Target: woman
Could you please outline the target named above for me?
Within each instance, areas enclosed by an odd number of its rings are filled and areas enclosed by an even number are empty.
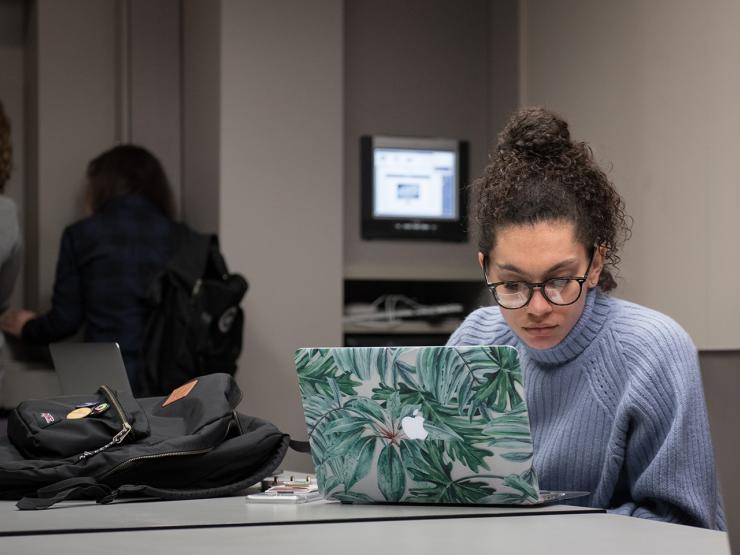
[[[476,186],[478,190],[479,262],[497,306],[482,308],[471,314],[449,340],[450,345],[502,344],[515,346],[520,352],[535,449],[534,464],[544,490],[589,490],[583,504],[605,508],[615,513],[712,528],[724,528],[696,350],[689,336],[678,324],[665,315],[605,294],[617,287],[614,277],[620,247],[630,234],[622,200],[595,161],[587,144],[571,141],[567,122],[542,108],[527,108],[514,115],[500,136],[496,152]]]
[[[21,239],[16,206],[13,200],[3,195],[5,186],[10,177],[12,166],[12,148],[10,138],[10,123],[0,101],[0,314],[5,313],[21,265]],[[0,332],[0,385],[1,387],[4,368],[4,335]]]
[[[86,200],[90,216],[66,228],[63,234],[56,272],[51,310],[40,317],[27,310],[13,311],[3,319],[2,329],[32,344],[47,344],[72,336],[84,323],[85,329],[84,340],[90,342],[119,342],[132,389],[138,391],[138,377],[145,368],[141,353],[145,325],[149,312],[146,300],[147,290],[156,273],[163,269],[172,252],[173,232],[173,202],[169,183],[158,160],[144,148],[131,145],[122,145],[105,152],[90,162],[87,170],[88,184]]]

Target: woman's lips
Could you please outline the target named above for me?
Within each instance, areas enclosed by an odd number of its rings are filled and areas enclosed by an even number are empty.
[[[527,333],[533,336],[540,337],[546,336],[550,336],[557,326],[555,325],[548,326],[525,326],[524,329]]]

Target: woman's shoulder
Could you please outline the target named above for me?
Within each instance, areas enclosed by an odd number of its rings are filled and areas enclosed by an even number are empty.
[[[10,215],[15,218],[17,217],[17,208],[16,204],[13,199],[2,194],[0,194],[0,212],[3,216]]]
[[[508,344],[506,341],[512,339],[512,332],[501,315],[501,311],[497,306],[480,307],[467,316],[463,322],[453,334],[448,341],[448,345],[470,345],[493,344]]]
[[[688,376],[698,374],[697,348],[684,328],[670,316],[658,311],[629,301],[615,300],[616,310],[611,326],[615,338],[626,364],[626,369],[635,381],[639,389],[643,390],[651,384],[663,383],[663,388],[668,383],[678,384],[685,381]]]
[[[19,234],[18,213],[16,203],[10,198],[0,194],[0,233],[5,241],[14,241],[18,239]]]
[[[12,257],[19,255],[20,248],[22,241],[15,202],[10,198],[0,195],[0,262],[4,263]]]
[[[658,342],[662,344],[680,342],[694,344],[686,330],[678,322],[668,315],[657,310],[632,302],[621,299],[613,298],[612,302],[615,308],[612,328],[613,327],[621,341],[634,342],[639,344],[648,342],[653,343]]]
[[[160,213],[152,204],[137,195],[125,195],[119,199],[115,199],[101,210],[80,219],[66,226],[63,232],[80,241],[90,240],[97,241],[107,238],[125,238],[131,236],[139,240],[143,237],[148,237],[155,240],[161,236],[169,237],[172,233],[175,223],[169,218]]]
[[[62,241],[68,240],[74,240],[75,243],[93,234],[96,226],[96,219],[95,215],[90,215],[81,218],[65,226],[62,231]]]

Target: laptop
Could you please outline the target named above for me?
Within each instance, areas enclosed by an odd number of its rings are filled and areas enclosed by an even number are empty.
[[[533,445],[518,353],[515,348],[507,346],[458,346],[454,347],[399,347],[307,348],[296,351],[295,360],[310,445],[319,488],[326,497],[346,502],[425,503],[503,505],[534,505],[583,496],[588,492],[540,492],[533,464]]]
[[[115,390],[132,394],[132,392],[118,343],[83,343],[65,342],[49,344],[49,348],[60,385],[62,395],[85,394],[94,391],[104,384]]]

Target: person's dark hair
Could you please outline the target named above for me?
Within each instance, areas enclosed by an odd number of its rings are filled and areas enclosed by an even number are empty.
[[[87,175],[89,182],[89,200],[92,211],[97,212],[109,201],[121,195],[132,194],[139,195],[149,200],[168,218],[174,218],[174,202],[169,182],[159,160],[143,147],[132,145],[119,145],[99,155],[88,164]]]
[[[12,169],[12,148],[10,136],[11,129],[9,120],[4,110],[2,102],[0,102],[0,193],[4,192],[5,186],[10,177]]]
[[[589,250],[594,246],[606,247],[605,266],[599,281],[600,287],[607,292],[617,286],[612,272],[620,261],[618,250],[630,235],[629,220],[624,211],[624,202],[605,174],[594,161],[592,151],[586,143],[571,141],[568,124],[555,114],[538,106],[521,109],[513,116],[499,136],[497,148],[483,174],[473,185],[478,194],[477,215],[480,251],[486,258],[495,246],[497,231],[509,226],[552,221],[566,221],[574,223],[577,239]]]

